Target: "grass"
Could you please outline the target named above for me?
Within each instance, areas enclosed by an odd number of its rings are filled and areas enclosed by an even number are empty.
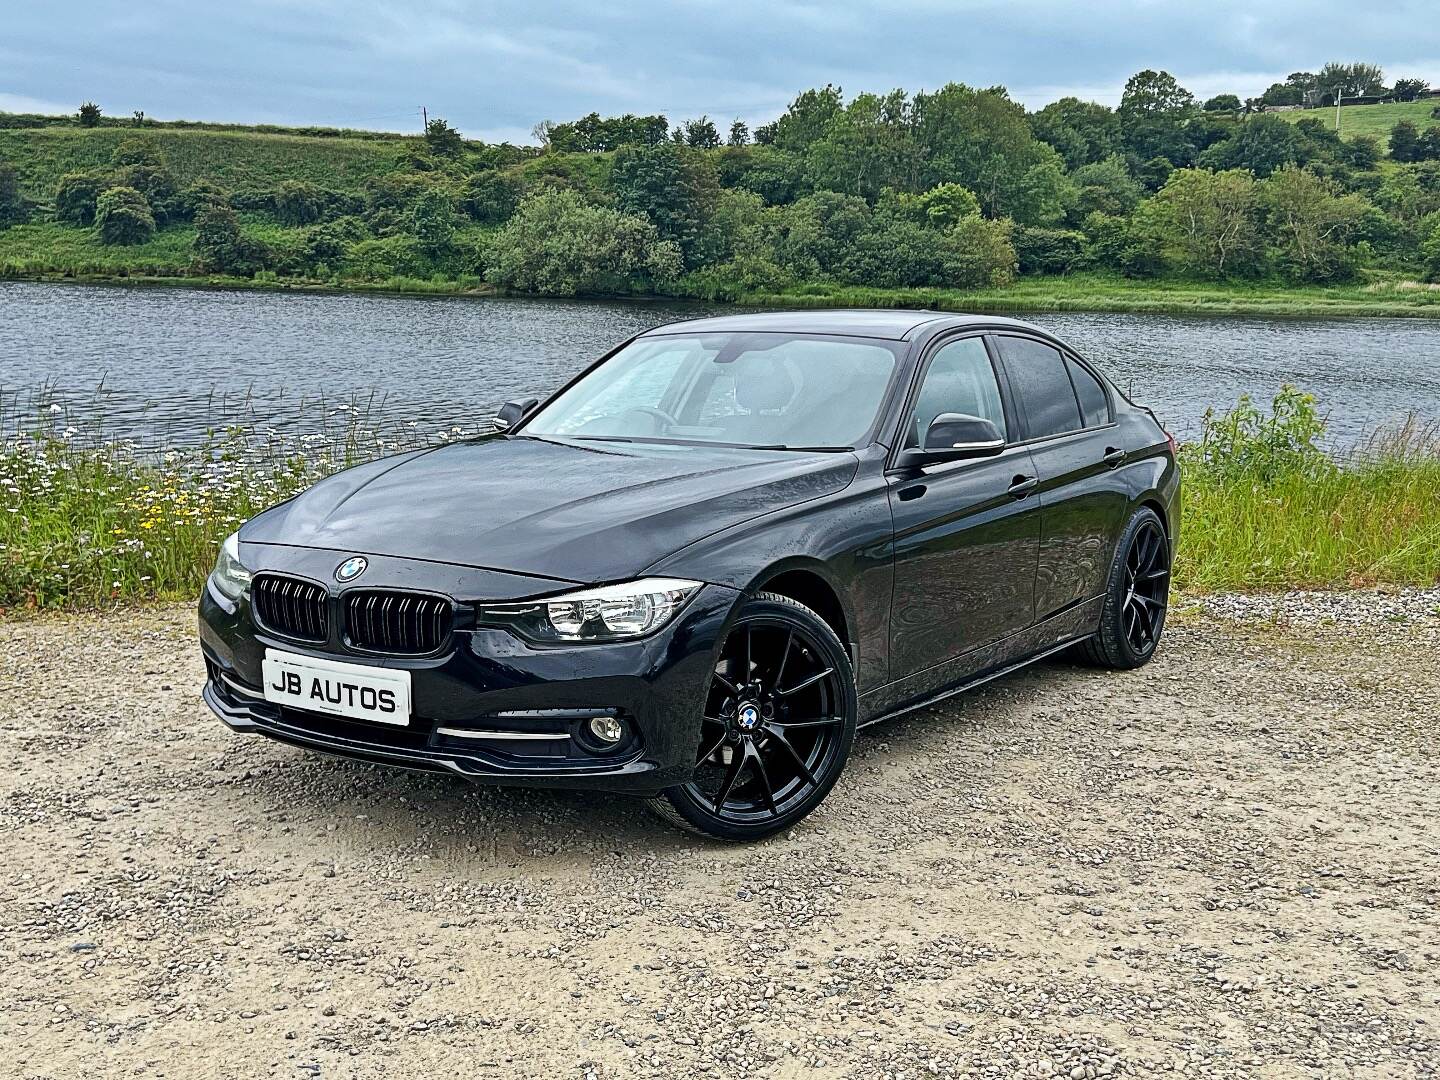
[[[375,398],[358,402],[311,401],[312,433],[288,437],[247,421],[216,430],[201,445],[148,447],[106,437],[100,425],[83,428],[58,406],[41,403],[22,412],[13,405],[0,416],[0,609],[96,608],[124,601],[197,596],[213,563],[218,543],[241,522],[337,470],[377,456],[427,446],[465,435],[460,428],[439,432],[374,422],[384,402]]]
[[[313,403],[314,428],[309,435],[288,438],[246,422],[217,431],[201,445],[149,449],[105,437],[101,427],[82,430],[48,404],[0,415],[0,610],[96,608],[124,602],[194,597],[202,587],[221,539],[247,518],[338,469],[368,458],[465,436],[463,431],[429,432],[376,424],[383,402]],[[1413,426],[1382,435],[1338,461],[1316,450],[1324,426],[1307,397],[1286,389],[1266,415],[1245,402],[1221,417],[1208,417],[1200,442],[1184,447],[1184,513],[1174,584],[1183,593],[1229,590],[1434,584],[1440,581],[1440,431]]]
[[[1337,459],[1316,449],[1325,428],[1308,396],[1287,388],[1277,396],[1267,416],[1242,398],[1237,408],[1219,417],[1207,416],[1200,441],[1183,447],[1183,520],[1175,576],[1177,586],[1192,592],[1397,585],[1433,585],[1440,581],[1440,426],[1410,420],[1396,429],[1381,432]]]
[[[1440,97],[1411,102],[1361,105],[1342,105],[1340,109],[1340,133],[1344,137],[1360,134],[1372,135],[1379,140],[1382,148],[1387,148],[1391,129],[1401,120],[1410,120],[1422,131],[1428,126],[1439,123],[1431,114],[1440,103]],[[1336,108],[1332,107],[1289,111],[1276,114],[1293,123],[1303,118],[1318,118],[1332,131],[1336,126]]]
[[[818,284],[803,286],[780,293],[754,294],[742,298],[740,303],[770,307],[919,307],[953,311],[1016,312],[1047,311],[1084,311],[1222,315],[1263,315],[1287,317],[1365,316],[1413,316],[1440,317],[1440,290],[1393,275],[1379,275],[1367,282],[1341,286],[1300,286],[1276,282],[1201,282],[1155,279],[1136,280],[1106,273],[1079,273],[1065,276],[1023,277],[1004,287],[967,290],[941,289],[886,289]]]
[[[116,146],[138,137],[159,150],[181,188],[204,178],[227,188],[271,187],[285,180],[304,180],[333,189],[359,191],[367,178],[393,171],[398,167],[396,143],[376,140],[202,130],[53,127],[36,129],[0,129],[0,158],[15,166],[22,193],[45,204],[52,200],[57,182],[64,173],[109,165]]]

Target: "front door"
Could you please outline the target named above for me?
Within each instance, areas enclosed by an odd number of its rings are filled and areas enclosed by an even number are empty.
[[[1028,447],[1014,445],[994,457],[937,464],[920,472],[890,476],[889,494],[894,526],[895,577],[891,619],[891,680],[907,678],[1030,625],[1040,533],[1039,501],[1033,495],[1036,473]],[[942,412],[964,413],[989,419],[1012,440],[1013,418],[1007,418],[996,374],[982,337],[972,336],[947,341],[929,358],[901,432],[901,447],[919,445],[931,421]]]

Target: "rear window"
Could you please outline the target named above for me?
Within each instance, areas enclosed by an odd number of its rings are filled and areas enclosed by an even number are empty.
[[[1062,356],[1057,349],[1030,339],[1014,337],[998,337],[997,341],[1009,380],[1027,421],[1027,433],[1030,438],[1040,438],[1076,430],[1082,427],[1080,408]]]
[[[1089,370],[1069,357],[1066,357],[1066,364],[1080,405],[1084,427],[1098,427],[1110,422],[1110,414],[1108,396],[1102,384]]]

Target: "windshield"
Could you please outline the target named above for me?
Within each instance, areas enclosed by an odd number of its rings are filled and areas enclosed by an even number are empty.
[[[523,426],[520,434],[578,439],[691,442],[783,449],[839,449],[856,447],[873,425],[897,362],[897,344],[870,340],[771,333],[719,333],[644,338],[631,343],[564,391]]]

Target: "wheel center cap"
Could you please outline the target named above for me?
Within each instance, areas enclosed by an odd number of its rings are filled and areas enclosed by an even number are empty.
[[[759,725],[761,717],[760,709],[753,703],[746,702],[740,706],[736,714],[736,725],[743,732],[751,732]]]

